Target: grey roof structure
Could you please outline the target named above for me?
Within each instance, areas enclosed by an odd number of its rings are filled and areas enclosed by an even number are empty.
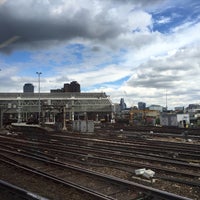
[[[0,104],[1,112],[6,113],[14,113],[16,114],[20,112],[22,113],[26,113],[27,116],[30,113],[35,113],[39,112],[39,104],[41,107],[41,111],[45,112],[50,110],[52,112],[57,113],[61,111],[65,106],[67,112],[76,113],[86,113],[84,112],[91,113],[100,114],[105,113],[105,115],[111,114],[112,110],[112,103],[108,96],[104,93],[92,93],[66,92],[61,93],[6,93],[0,93]]]
[[[69,106],[73,104],[79,106],[87,105],[87,109],[91,111],[95,111],[95,109],[94,104],[96,107],[96,109],[104,109],[106,112],[105,107],[109,110],[106,111],[110,111],[111,104],[112,104],[108,96],[104,93],[39,93],[41,94],[35,93],[0,93],[0,105],[5,105],[10,103],[18,105],[18,101],[21,101],[21,105],[27,106],[32,105],[37,105],[39,96],[40,96],[41,103],[42,105],[63,106],[67,104]]]

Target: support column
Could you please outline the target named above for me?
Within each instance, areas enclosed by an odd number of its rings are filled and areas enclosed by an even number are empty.
[[[66,107],[64,105],[63,110],[63,130],[66,131],[67,130],[66,125]]]
[[[0,106],[0,128],[3,128],[3,110]]]

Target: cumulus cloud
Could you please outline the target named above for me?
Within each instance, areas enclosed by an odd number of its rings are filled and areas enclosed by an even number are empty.
[[[146,12],[145,12],[141,10],[135,10],[137,11],[133,11],[129,14],[128,19],[128,26],[129,26],[131,31],[137,30],[139,31],[143,31],[147,29],[147,28],[152,26],[152,20],[151,15]]]
[[[181,49],[177,50],[174,54],[170,54],[159,58],[157,59],[152,59],[145,63],[140,65],[137,70],[133,77],[129,81],[130,84],[133,81],[136,85],[140,86],[151,87],[155,87],[154,85],[157,79],[158,80],[162,80],[161,76],[162,78],[163,76],[163,82],[166,88],[168,85],[164,79],[168,80],[169,85],[170,87],[172,83],[182,79],[182,76],[188,77],[196,75],[194,74],[196,73],[200,73],[200,58],[199,47],[194,45],[194,46],[189,47],[184,49]],[[148,82],[145,86],[145,82],[151,80],[152,80],[152,85]],[[138,80],[134,78],[139,78],[137,83],[137,81]]]
[[[165,24],[171,22],[172,19],[169,17],[163,17],[163,16],[158,20],[157,19],[156,23],[161,24]]]
[[[155,0],[151,2],[141,1],[128,1],[125,3],[121,1],[116,2],[111,1],[85,0],[84,2],[80,0],[72,1],[65,1],[61,0],[51,1],[42,0],[38,1],[32,0],[27,1],[23,0],[16,1],[5,1],[5,3],[0,6],[0,23],[1,31],[0,44],[15,36],[19,36],[21,39],[15,42],[0,51],[8,52],[14,49],[23,48],[38,48],[47,47],[53,44],[66,43],[72,40],[77,39],[89,40],[97,43],[103,42],[106,44],[112,44],[107,40],[117,39],[121,34],[125,34],[137,29],[141,30],[145,30],[152,25],[151,15],[141,9],[143,7],[149,5],[154,5],[160,2]]]
[[[5,3],[7,1],[5,0],[0,0],[0,5]]]
[[[3,68],[9,68],[9,79],[5,79],[8,73],[0,73],[1,80],[8,85],[12,84],[13,88],[22,88],[23,82],[31,80],[37,85],[37,78],[34,71],[44,71],[41,80],[41,91],[48,91],[52,88],[61,88],[64,82],[75,80],[79,82],[85,91],[104,91],[111,95],[114,101],[119,101],[120,97],[126,97],[131,102],[144,101],[164,104],[165,99],[163,97],[167,89],[171,104],[176,105],[183,97],[187,102],[198,99],[199,92],[198,90],[200,70],[199,49],[200,43],[199,32],[200,26],[198,14],[198,4],[192,0],[188,0],[190,6],[194,5],[194,9],[189,10],[191,14],[186,9],[181,0],[171,5],[171,1],[155,0],[77,0],[73,1],[57,0],[25,0],[11,1],[0,1],[0,51],[9,54],[0,54],[0,63]],[[29,51],[26,60],[20,53],[20,62],[16,58],[21,49]],[[181,8],[182,13],[169,13],[170,9],[174,11],[177,5]],[[161,31],[165,26],[169,26],[167,31]],[[34,72],[35,78],[30,74]],[[176,24],[177,20],[183,20]],[[156,25],[160,28],[154,29]]]
[[[56,1],[57,5],[51,1],[28,1],[20,0],[18,1],[8,1],[0,7],[0,11],[1,15],[0,19],[1,35],[0,41],[1,43],[16,35],[22,38],[14,44],[9,46],[9,48],[17,48],[22,45],[33,46],[37,41],[41,45],[46,45],[48,41],[56,41],[61,42],[75,38],[80,38],[98,40],[103,40],[115,37],[123,31],[123,29],[120,24],[113,19],[109,12],[105,12],[107,8],[104,5],[97,1],[83,1],[85,2],[77,0],[76,2],[68,1]]]
[[[200,76],[200,60],[199,45],[193,45],[189,47],[177,50],[172,53],[169,53],[168,55],[157,58],[152,59],[139,66],[134,73],[127,82],[127,86],[133,90],[138,91],[137,95],[144,98],[143,90],[148,91],[156,91],[153,96],[155,97],[157,92],[158,93],[167,89],[170,95],[171,101],[180,103],[182,101],[179,99],[184,98],[186,102],[188,98],[190,100],[192,95],[197,97],[199,93],[198,86],[200,84],[200,80],[195,78]],[[145,89],[148,88],[148,90]]]

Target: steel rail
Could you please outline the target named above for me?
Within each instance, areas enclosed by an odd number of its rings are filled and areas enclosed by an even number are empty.
[[[101,154],[107,153],[113,155],[118,155],[126,157],[129,157],[133,155],[141,155],[149,157],[159,158],[164,159],[170,159],[172,158],[168,156],[164,156],[150,153],[145,153],[138,151],[134,151],[136,150],[127,153],[127,151],[123,152],[123,156],[118,150],[114,151],[115,150],[108,147],[101,147]],[[95,152],[99,153],[99,151],[95,150],[99,147],[96,148],[95,146],[95,148],[91,146],[83,146],[71,144],[66,145],[68,146],[54,146],[54,150],[58,150],[58,151],[62,149],[66,150],[67,149],[71,150],[74,149],[82,151],[91,151],[92,153]],[[9,145],[21,147],[21,145],[19,144],[7,142],[1,142],[0,146],[4,146],[2,145],[3,143],[5,148],[5,145]],[[184,162],[188,163],[189,161],[182,159],[173,158],[173,161],[177,161]],[[31,147],[25,144],[24,143],[23,148],[24,150],[26,146],[29,150],[30,148]],[[44,149],[45,147],[40,147],[44,144],[40,143],[39,147],[36,148]],[[44,145],[46,145],[46,148],[48,149],[51,147],[47,147],[47,146],[45,143]],[[192,156],[193,155],[190,155],[190,159]]]
[[[46,198],[42,197],[37,194],[36,194],[24,189],[12,184],[2,180],[0,180],[0,188],[4,190],[5,193],[5,190],[8,191],[13,194],[14,192],[15,198],[18,197],[21,199],[21,198],[25,200],[49,200]]]
[[[196,169],[200,169],[200,166],[195,164],[187,163],[182,161],[170,160],[168,159],[170,158],[162,159],[157,159],[153,157],[147,156],[149,157],[142,156],[142,155],[140,156],[130,155],[131,158],[142,159],[148,160],[151,161],[161,162],[171,164],[187,167],[188,167]],[[129,152],[133,153],[131,151],[124,149],[121,148],[123,147],[116,146],[118,147],[114,149],[117,151],[121,150],[120,151],[124,154],[122,155],[126,155],[123,153],[131,153]],[[38,145],[48,146],[52,148],[53,146],[52,144],[46,143],[47,144],[41,143],[39,141]],[[109,149],[105,147],[102,146],[98,146],[99,148],[101,147],[101,151],[103,149],[110,150],[110,146]],[[54,145],[54,147],[61,147],[58,145]],[[66,149],[67,147],[68,146],[63,147]],[[114,153],[110,154],[113,155],[114,155]]]
[[[80,191],[84,192],[93,196],[96,198],[99,198],[103,200],[115,200],[114,198],[107,196],[90,189],[80,185],[76,184],[72,182],[61,179],[57,177],[33,168],[20,163],[16,161],[13,162],[13,160],[8,158],[6,158],[7,160],[0,158],[0,161],[10,165],[21,169],[29,172],[43,177],[54,181],[58,183],[60,183],[67,186],[74,188]]]
[[[155,166],[146,164],[136,163],[127,163],[127,162],[110,159],[109,157],[104,156],[98,157],[100,156],[92,156],[94,155],[88,156],[88,154],[86,153],[84,154],[81,149],[82,154],[78,152],[80,152],[80,150],[74,149],[76,150],[72,150],[68,148],[64,149],[67,150],[71,150],[69,151],[64,151],[52,149],[48,149],[49,150],[52,152],[64,154],[82,157],[90,159],[100,160],[106,162],[112,162],[113,164],[122,165],[133,167],[141,167],[150,168],[156,170],[174,174],[185,175],[183,176],[191,177],[195,178],[200,177],[200,175],[192,173],[178,171],[177,173],[177,170],[172,170]],[[27,155],[27,149],[29,152],[33,152],[34,153],[29,153],[29,155],[36,155],[35,153],[37,150],[37,156],[38,154],[38,153],[43,156],[43,158],[47,157],[52,159],[56,159],[52,155],[48,155],[44,154],[41,152],[39,152],[39,149],[43,149],[43,151],[47,149],[45,148],[41,147],[30,147],[26,147],[22,146],[24,147],[20,147],[20,151],[26,153]],[[195,186],[200,184],[199,182],[190,181],[190,182],[182,180],[181,180],[182,182],[187,184],[190,183],[190,185],[194,185]],[[122,156],[122,155],[113,153],[110,153],[111,156],[115,155],[120,156]],[[100,151],[101,155],[109,152],[104,152]],[[130,155],[126,155],[122,154],[126,157],[130,157]],[[181,181],[177,179],[177,183]],[[13,147],[10,148],[13,149]],[[33,150],[35,149],[36,151]]]
[[[119,144],[114,143],[113,146],[114,149],[118,151],[120,150],[126,153],[127,151],[129,154],[129,149],[131,152],[135,149],[137,149],[137,151],[136,153],[139,154],[144,155],[144,153],[140,153],[138,152],[140,149],[144,152],[145,151],[150,152],[148,151],[153,151],[154,153],[158,153],[158,154],[162,153],[162,152],[166,154],[166,151],[163,151],[163,148],[158,151],[158,150],[147,148],[143,146],[141,148],[141,144],[140,146],[133,146],[127,147],[131,144],[127,145],[129,144],[124,145],[123,143],[119,143]],[[186,153],[178,152],[178,153],[179,156],[186,156],[194,159],[194,157],[199,160],[200,156],[199,154],[200,152],[199,150],[198,154],[190,154]],[[103,144],[99,145],[101,144],[95,145],[101,147],[103,149],[107,149],[107,147],[105,147],[105,144],[108,143],[109,145],[109,150],[111,147],[111,143],[105,142]],[[180,161],[181,162],[185,160],[180,159],[176,159],[176,161]],[[176,152],[172,152],[172,150],[170,150],[171,154],[176,153],[177,153],[177,150]],[[57,145],[51,143],[51,146],[53,145],[58,146],[58,144],[55,144]],[[156,156],[152,155],[155,157],[160,157],[162,156],[154,155]],[[40,143],[37,144],[45,145],[44,144],[40,142]],[[167,161],[169,161],[169,157],[167,157]],[[46,143],[46,145],[50,145],[49,143]],[[82,140],[81,143],[83,142],[82,138],[80,139]],[[73,144],[68,144],[68,146],[71,145]],[[127,149],[122,149],[122,148],[126,148]],[[97,141],[93,141],[91,142],[95,142]],[[77,142],[77,137],[76,140]],[[173,158],[173,160],[172,163],[174,160]],[[102,143],[102,141],[100,142]],[[192,151],[191,149],[190,151]],[[194,153],[194,149],[193,152]],[[169,154],[168,152],[167,154]],[[163,158],[165,158],[164,156]],[[80,143],[80,140],[79,141]],[[60,146],[59,147],[60,149]],[[181,164],[182,166],[182,163]]]
[[[96,159],[113,162],[113,163],[126,165],[129,166],[144,167],[148,167],[154,169],[171,173],[176,174],[184,175],[194,177],[200,177],[200,174],[186,173],[180,171],[172,170],[154,166],[152,165],[137,163],[128,163],[121,161],[110,159],[109,157],[103,156],[102,155],[103,154],[107,154],[111,156],[117,156],[129,158],[139,158],[146,159],[142,157],[138,157],[131,155],[123,153],[123,154],[115,152],[102,151],[96,150],[90,150],[91,153],[96,153],[101,154],[101,156],[95,156],[91,155],[91,158]],[[65,154],[78,156],[87,157],[88,157],[88,153],[83,153],[83,149],[80,149],[74,148],[74,150],[70,149],[72,148],[65,147],[65,151],[54,149],[56,148],[49,147],[48,149],[51,151],[52,152]],[[47,148],[42,147],[40,145],[36,147],[32,146],[31,148],[36,150],[38,153],[39,149],[41,149],[46,150]],[[18,148],[23,149],[25,149],[25,151],[32,151],[29,146],[24,145]],[[187,163],[186,167],[194,167],[198,169],[200,169],[200,166],[196,165],[192,165]],[[153,158],[152,160],[160,161],[161,160],[155,159]],[[185,166],[184,163],[180,166]],[[49,157],[52,158],[51,154]],[[48,156],[46,155],[44,154],[44,156]],[[14,148],[12,147],[11,147],[12,149]],[[81,153],[78,152],[82,151],[81,152]],[[42,154],[41,151],[40,154]],[[151,160],[149,157],[148,160],[150,159]],[[180,162],[178,164],[180,165]]]
[[[198,160],[200,157],[200,150],[198,150],[200,147],[200,145],[194,149],[192,149],[193,145],[191,145],[187,148],[186,149],[180,148],[182,149],[178,149],[177,146],[170,146],[168,145],[166,149],[162,143],[162,147],[158,147],[158,145],[157,144],[153,144],[153,149],[149,147],[152,141],[149,140],[145,142],[137,142],[133,141],[132,143],[122,143],[122,141],[119,141],[119,143],[117,143],[114,141],[102,141],[88,140],[88,139],[85,141],[96,143],[95,145],[104,148],[107,144],[109,147],[110,148],[112,146],[116,148],[116,150],[118,150],[124,148],[125,148],[131,151],[135,149],[139,150],[140,149],[143,151],[152,151],[156,153],[165,153],[166,155],[166,150],[172,152],[173,154],[173,151],[177,152],[177,150],[180,155],[191,156],[196,157]],[[77,141],[84,144],[83,141],[84,139],[81,138],[81,142],[80,139],[74,139],[77,143]],[[183,153],[183,151],[191,152],[194,154],[184,153]],[[183,147],[183,144],[181,144],[182,146]],[[71,141],[70,141],[71,143],[73,142]],[[175,145],[177,145],[176,143]],[[98,143],[100,144],[97,144]],[[170,148],[171,147],[173,148]]]
[[[122,169],[118,166],[123,165],[127,167],[128,167],[147,168],[158,171],[161,171],[173,174],[174,175],[178,175],[176,174],[182,175],[193,178],[197,178],[200,177],[200,175],[196,174],[186,173],[188,172],[183,172],[172,170],[166,169],[159,167],[154,166],[145,164],[127,163],[128,162],[119,161],[107,158],[92,156],[91,157],[86,155],[84,156],[87,157],[87,162],[83,162],[80,163],[82,164],[93,165],[89,163],[88,162],[90,160],[99,160],[103,161],[107,163],[112,163],[114,164],[110,166],[113,167],[117,169]],[[155,175],[154,178],[157,179],[161,179],[170,181],[187,185],[191,186],[200,187],[200,181],[189,181],[182,178],[183,179],[175,178],[175,177],[173,178],[159,175]],[[78,156],[81,154],[72,153],[72,155]],[[76,162],[76,161],[70,159],[66,159],[73,162],[73,161]],[[108,166],[106,165],[104,164],[104,166]],[[125,170],[123,169],[123,171],[127,171]],[[69,155],[71,154],[70,152]],[[130,172],[129,170],[128,172]],[[133,171],[132,172],[133,174]]]
[[[88,142],[99,143],[99,145],[109,145],[117,146],[119,145],[124,148],[130,148],[137,147],[137,148],[142,146],[142,148],[147,147],[148,149],[153,146],[154,149],[163,150],[164,147],[166,151],[167,150],[172,151],[172,150],[179,151],[185,151],[194,153],[199,154],[200,152],[199,147],[200,149],[200,145],[196,145],[192,144],[188,145],[188,144],[166,142],[149,140],[135,141],[131,140],[127,142],[121,139],[119,140],[118,138],[117,140],[113,138],[110,141],[108,138],[104,138],[104,140],[100,138],[91,138],[70,136],[62,136],[58,137],[52,136],[50,137],[57,139],[59,138],[62,139],[62,144],[66,139],[66,143],[68,141],[73,142],[73,141],[81,143]],[[181,148],[178,147],[180,146]],[[183,147],[184,145],[184,149]]]
[[[64,148],[65,150],[68,149],[70,150],[74,148],[75,149],[77,149],[76,147],[78,147],[78,149],[84,150],[90,151],[93,153],[95,152],[100,154],[105,153],[112,155],[118,156],[122,156],[132,158],[141,158],[147,160],[151,160],[165,162],[170,164],[174,164],[189,167],[198,167],[197,165],[193,165],[182,159],[176,159],[170,160],[170,158],[169,157],[151,154],[147,154],[142,152],[136,151],[131,151],[122,149],[120,153],[119,150],[117,149],[113,149],[106,147],[102,146],[100,151],[89,146],[84,146],[69,144],[66,146],[62,147],[57,145],[53,147],[59,147],[59,149]],[[53,145],[40,143],[41,144],[38,144],[37,148],[43,148],[40,146],[49,146],[45,148],[52,148],[52,146]],[[26,148],[30,148],[31,147],[25,144],[23,146],[23,149],[26,145],[28,147]],[[10,143],[16,146],[17,144],[15,143],[16,144]],[[122,152],[123,152],[123,156],[121,153]],[[2,142],[2,143],[6,144],[3,142]],[[18,144],[19,145],[21,146],[22,145]],[[164,160],[161,160],[162,159]],[[200,166],[199,167],[200,169]]]
[[[58,138],[63,141],[62,142],[61,144],[64,144],[64,142],[68,142],[72,143],[73,141],[85,144],[84,142],[88,142],[99,143],[98,145],[100,146],[103,145],[103,146],[107,145],[115,147],[119,148],[126,148],[131,150],[134,148],[142,148],[143,151],[146,149],[148,151],[152,151],[159,152],[155,149],[158,149],[161,153],[163,149],[165,145],[163,145],[169,142],[156,142],[149,140],[141,142],[133,141],[130,142],[132,143],[126,143],[124,140],[122,144],[122,140],[114,140],[111,141],[106,138],[106,141],[101,139],[98,139],[98,142],[96,139],[92,138],[78,137],[79,138],[72,136],[68,136],[60,137],[62,136],[57,137],[50,135],[52,136],[48,139],[50,140],[54,138],[57,140],[56,142],[58,145]],[[188,148],[182,149],[184,148],[179,149],[178,146],[178,145],[182,145],[180,146],[183,147],[183,144],[176,143],[174,144],[173,142],[173,146],[171,145],[167,145],[167,147],[171,147],[172,148],[167,148],[165,149],[171,151],[176,150],[177,153],[177,150],[184,152],[182,151],[189,151],[193,153],[196,152],[195,156],[199,156],[200,150],[199,151],[200,145],[197,145],[196,148],[192,148],[195,146],[192,144],[187,147]],[[11,140],[12,138],[5,137],[0,136],[2,138],[9,139]],[[154,149],[153,149],[148,146],[152,146],[153,144]],[[47,138],[45,136],[45,143]],[[14,139],[18,141],[20,140],[18,139]],[[157,147],[160,146],[160,143],[162,147]],[[48,141],[52,143],[54,142]],[[181,152],[178,153],[182,154]],[[191,154],[188,155],[191,156]],[[185,143],[184,146],[186,145]]]
[[[111,157],[114,156],[126,157],[128,159],[134,158],[139,159],[154,161],[162,162],[177,165],[183,167],[189,167],[200,170],[200,165],[193,164],[185,162],[178,160],[169,160],[170,159],[165,157],[163,160],[163,157],[151,155],[146,156],[141,154],[141,157],[140,155],[132,155],[136,153],[137,154],[137,152],[131,152],[131,154],[128,150],[128,153],[125,151],[120,152],[116,150],[116,152],[113,151],[108,148],[102,148],[101,150],[97,150],[100,148],[91,149],[91,147],[86,147],[76,146],[79,148],[72,148],[75,150],[72,150],[71,146],[70,148],[68,147],[72,145],[67,145],[69,146],[65,147],[65,152],[62,153],[67,153],[66,150],[70,150],[68,151],[75,153],[80,152],[84,153],[83,152],[84,149],[88,151],[88,149],[90,149],[89,152],[94,153],[92,154],[97,153],[101,155],[104,154],[110,155]],[[168,160],[164,160],[167,159],[169,159]],[[87,157],[87,152],[86,155]],[[106,151],[103,151],[104,150]],[[104,157],[105,159],[105,156]]]
[[[181,174],[185,176],[196,177],[200,176],[197,174],[182,172],[178,172],[175,170],[165,169],[146,164],[139,164],[133,163],[135,164],[131,164],[132,167],[148,167],[155,170],[164,171],[169,173],[178,174],[176,173]],[[100,156],[102,157],[93,156],[93,159],[103,160],[107,162],[110,162],[123,165],[129,166],[131,165],[126,163],[114,160],[111,160],[111,159],[108,161],[109,158],[104,156],[105,157]],[[70,149],[71,154],[78,156],[80,156],[87,157],[87,153],[86,155],[82,154],[76,154],[76,153],[80,151],[76,149],[76,151],[72,151]],[[112,156],[114,155],[119,156],[123,156],[117,153],[110,153],[111,157]],[[196,185],[200,184],[198,182],[194,182],[190,181],[190,184]],[[60,150],[60,153],[61,153],[70,154],[66,152],[67,148],[69,150],[66,146],[65,148],[65,152],[61,152]],[[40,145],[36,147],[37,152],[41,147],[41,142]],[[123,154],[124,157],[125,155],[128,159],[130,156],[130,155]],[[102,156],[102,153],[108,153],[110,152],[102,152],[102,149],[101,152],[97,152],[100,153],[101,153]],[[56,148],[52,148],[54,149],[50,151],[54,151],[55,149]],[[59,152],[58,150],[56,153],[59,153]],[[199,167],[197,166],[195,165],[195,167]],[[87,148],[89,147],[84,147]],[[25,146],[24,144],[23,146]],[[73,153],[75,152],[75,154]]]
[[[51,137],[56,139],[57,138],[67,139],[67,138],[71,140],[71,139],[75,139],[75,140],[79,138],[79,139],[81,138],[83,140],[94,140],[98,139],[101,140],[105,140],[105,138],[108,142],[111,141],[122,141],[123,138],[123,141],[123,142],[127,142],[131,141],[132,142],[136,142],[141,143],[147,141],[153,143],[161,144],[164,143],[166,145],[174,145],[176,148],[178,144],[182,149],[182,143],[179,142],[163,141],[152,140],[147,138],[141,138],[135,137],[137,136],[141,136],[143,135],[139,135],[139,133],[135,133],[137,134],[134,138],[134,141],[122,136],[126,136],[126,131],[121,132],[123,133],[118,132],[116,133],[112,133],[112,134],[110,137],[107,133],[103,133],[106,135],[97,135],[99,134],[93,135],[82,135],[78,136],[77,133],[75,137],[73,134],[64,135],[58,134],[51,134]],[[199,145],[197,144],[184,143],[185,148],[190,147],[198,148]],[[148,136],[156,136],[156,134],[152,134]],[[122,138],[120,138],[118,137],[121,136]]]
[[[169,157],[165,156],[157,155],[144,153],[139,151],[138,149],[137,151],[130,149],[132,150],[123,149],[119,147],[116,147],[112,148],[112,146],[108,146],[110,147],[95,145],[94,147],[90,146],[85,146],[78,144],[77,145],[73,144],[68,144],[68,145],[63,147],[64,149],[73,147],[77,149],[76,147],[78,147],[78,149],[82,148],[83,149],[91,149],[91,150],[95,148],[95,152],[96,151],[97,151],[96,149],[101,149],[101,153],[104,149],[105,151],[105,153],[110,151],[111,154],[120,154],[124,156],[128,156],[133,157],[133,154],[137,154],[140,159],[139,155],[144,156],[146,156],[146,158],[150,157],[150,159],[157,159],[155,158],[162,159],[167,159],[167,162],[172,162],[168,159],[172,159],[168,156]],[[192,165],[190,162],[190,164],[188,163],[189,161],[182,159],[177,159],[173,158],[172,163],[174,162],[180,163],[182,165],[186,164],[187,165]],[[187,156],[194,157],[191,154]],[[60,148],[61,148],[61,146],[57,146]],[[198,156],[200,159],[200,155],[198,155]],[[180,154],[182,153],[178,153],[178,155]],[[113,152],[116,151],[117,153]],[[144,151],[143,148],[142,150]],[[158,154],[160,153],[159,151]],[[195,157],[197,156],[196,154]],[[137,149],[136,147],[135,149]],[[136,155],[135,157],[137,157]],[[175,164],[177,163],[173,163]],[[149,150],[148,151],[149,153]],[[121,154],[122,153],[124,154]]]
[[[60,162],[56,161],[49,160],[35,157],[36,156],[29,156],[22,154],[17,153],[19,155],[44,162],[47,163],[55,165],[61,167],[67,168],[72,170],[76,170],[80,172],[87,173],[94,176],[106,179],[114,184],[124,185],[124,186],[128,187],[132,186],[132,187],[137,189],[146,194],[149,195],[149,194],[154,197],[159,198],[163,200],[191,200],[191,199],[174,194],[163,191],[146,186],[129,181],[115,177],[108,175],[103,174],[98,172],[90,171],[92,170],[85,169],[75,166],[68,164],[64,164]],[[10,153],[14,153],[15,155],[14,151]],[[40,170],[35,170],[38,171]],[[29,166],[28,168],[30,168]],[[41,173],[43,173],[42,171]]]

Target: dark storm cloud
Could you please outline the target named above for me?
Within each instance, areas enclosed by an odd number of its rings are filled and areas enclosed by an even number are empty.
[[[143,0],[136,0],[135,3],[140,4],[143,6],[156,5],[161,4],[167,1],[168,0],[147,0],[149,1]]]
[[[52,4],[51,6],[51,10],[49,5],[44,6],[40,1],[30,1],[30,4],[20,1],[22,4],[20,5],[16,3],[10,4],[4,3],[0,8],[0,44],[1,44],[13,37],[19,36],[21,38],[13,43],[7,45],[7,47],[0,49],[2,51],[7,51],[23,46],[34,46],[34,43],[41,45],[47,45],[49,41],[55,41],[60,42],[76,38],[96,40],[104,40],[115,37],[121,32],[121,28],[118,23],[108,19],[107,20],[106,13],[99,12],[97,16],[93,16],[90,10],[85,8],[82,8],[75,12],[74,12],[72,16],[69,16],[69,10],[64,11],[58,14],[52,14]]]
[[[150,8],[154,7],[156,4],[156,6],[159,5],[161,6],[162,5],[169,0],[112,0],[113,3],[122,3],[120,4],[128,3],[134,5],[135,7]]]
[[[145,5],[149,5],[161,3],[167,1],[165,0],[147,0],[149,1],[145,0],[112,0],[113,4],[114,2],[117,3],[115,2],[122,3],[129,3],[137,5],[139,4],[145,6]]]
[[[101,50],[101,48],[97,46],[93,46],[91,49],[92,51],[97,52]]]

